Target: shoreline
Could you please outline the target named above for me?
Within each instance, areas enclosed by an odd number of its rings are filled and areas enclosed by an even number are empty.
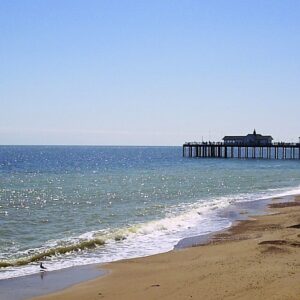
[[[145,257],[118,261],[98,266],[102,269],[109,271],[108,275],[78,284],[61,291],[35,298],[40,300],[63,299],[133,299],[184,299],[197,298],[201,294],[204,299],[255,299],[300,299],[300,287],[296,284],[300,282],[300,232],[298,228],[300,221],[300,195],[277,198],[269,201],[269,209],[264,215],[256,216],[238,222],[229,228],[213,234],[208,243],[196,246]]]

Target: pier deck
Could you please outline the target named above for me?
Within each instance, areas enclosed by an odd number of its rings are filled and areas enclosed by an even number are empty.
[[[188,142],[183,144],[183,157],[190,157],[213,158],[236,158],[269,159],[300,159],[300,143],[272,143],[264,145],[260,144],[246,143],[234,143],[229,144],[222,142]]]

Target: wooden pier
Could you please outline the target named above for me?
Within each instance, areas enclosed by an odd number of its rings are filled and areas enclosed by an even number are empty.
[[[300,137],[299,139],[299,143],[292,143],[280,142],[274,143],[272,136],[257,134],[255,128],[253,132],[244,136],[226,136],[223,138],[223,142],[188,142],[183,145],[183,157],[219,158],[233,158],[246,159],[250,158],[255,159],[300,159]]]
[[[263,145],[259,144],[247,143],[242,144],[240,143],[233,143],[229,144],[222,142],[188,142],[183,145],[183,157],[190,157],[213,158],[235,158],[246,159],[250,158],[255,159],[300,159],[300,143],[274,143]]]

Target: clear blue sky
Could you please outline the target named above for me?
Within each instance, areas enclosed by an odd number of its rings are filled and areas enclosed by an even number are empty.
[[[106,1],[46,0],[1,0],[0,5],[0,99],[1,107],[0,130],[0,144],[83,144],[106,145],[179,145],[184,142],[204,139],[219,140],[225,135],[246,134],[256,128],[258,133],[273,135],[275,140],[288,140],[297,141],[300,133],[300,0],[204,1],[174,0],[142,1],[110,0]]]

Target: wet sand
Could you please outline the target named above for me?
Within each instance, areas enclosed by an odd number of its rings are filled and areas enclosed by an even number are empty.
[[[86,265],[84,266],[78,266],[50,272],[47,271],[25,276],[1,280],[0,281],[0,300],[22,300],[59,291],[84,281],[90,280],[103,275],[107,273],[93,265]],[[40,268],[38,264],[36,268]]]
[[[179,250],[147,257],[120,261],[101,266],[109,271],[109,275],[76,285],[60,292],[35,298],[41,300],[68,299],[129,299],[214,299],[300,299],[300,196],[296,196],[292,202],[281,202],[276,198],[270,206],[271,214],[255,217],[241,222],[227,230],[216,235],[205,245]]]

